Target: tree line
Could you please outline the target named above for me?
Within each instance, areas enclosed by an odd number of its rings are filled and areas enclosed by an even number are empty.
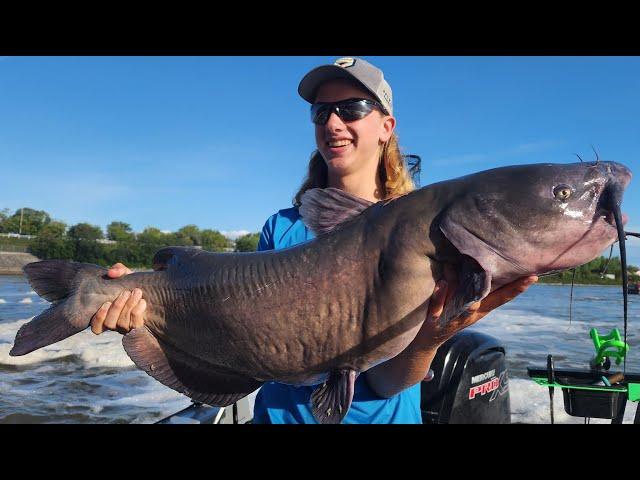
[[[37,236],[27,241],[14,239],[0,239],[0,242],[27,245],[32,254],[42,259],[70,259],[107,266],[120,261],[133,268],[150,268],[155,251],[167,246],[193,246],[216,252],[233,251],[245,252],[256,250],[260,233],[252,233],[238,238],[235,243],[216,230],[210,229],[201,229],[195,225],[187,225],[175,232],[166,233],[154,227],[148,227],[139,233],[133,232],[129,224],[119,221],[113,221],[107,226],[105,234],[100,227],[86,223],[80,223],[68,227],[64,222],[53,220],[47,212],[23,207],[12,213],[7,209],[0,211],[0,233],[19,233]],[[617,256],[610,259],[600,257],[575,269],[575,283],[610,284],[620,284],[621,262]],[[566,271],[540,278],[540,283],[571,283],[574,276],[573,271]],[[638,267],[628,264],[628,272],[638,272]],[[615,280],[603,276],[607,262],[606,273],[615,275]],[[111,241],[106,244],[103,240]]]
[[[6,209],[0,211],[0,233],[21,233],[25,235],[32,235],[36,237],[25,242],[30,252],[42,259],[69,259],[106,266],[121,262],[133,268],[150,268],[155,251],[167,246],[192,246],[215,252],[234,251],[255,251],[258,243],[259,233],[253,233],[240,237],[234,242],[215,229],[201,229],[195,225],[187,225],[174,232],[164,232],[154,227],[148,227],[138,234],[134,232],[128,223],[120,221],[112,221],[107,227],[105,232],[98,226],[83,222],[70,226],[61,221],[53,220],[47,212],[24,208],[12,214]]]
[[[564,271],[559,273],[541,277],[539,281],[543,283],[558,283],[569,284],[573,281],[577,284],[598,284],[607,285],[620,284],[621,280],[622,266],[619,256],[609,258],[601,256],[588,263],[571,270]],[[627,265],[627,271],[632,273],[629,277],[629,281],[638,281],[638,267],[633,265]],[[605,274],[611,274],[615,276],[615,279],[607,278]]]

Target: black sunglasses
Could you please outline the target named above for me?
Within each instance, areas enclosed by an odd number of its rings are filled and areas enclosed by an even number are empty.
[[[371,113],[376,108],[386,115],[388,114],[385,108],[378,102],[369,99],[354,98],[336,102],[316,103],[311,105],[311,119],[314,124],[321,125],[325,125],[332,113],[336,113],[340,119],[346,122],[350,122],[362,119]]]

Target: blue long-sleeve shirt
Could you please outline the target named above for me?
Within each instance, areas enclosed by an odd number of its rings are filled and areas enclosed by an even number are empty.
[[[420,383],[408,388],[388,399],[377,396],[368,385],[364,375],[359,375],[355,383],[355,391],[351,407],[342,423],[365,424],[375,423],[380,424],[422,424],[420,408]],[[294,386],[273,382],[269,382],[262,386],[256,397],[254,409],[254,423],[295,424],[317,423],[311,412],[310,398],[315,386]],[[301,220],[297,207],[282,210],[271,216],[264,225],[257,250],[269,250],[286,248],[313,239],[314,235]]]

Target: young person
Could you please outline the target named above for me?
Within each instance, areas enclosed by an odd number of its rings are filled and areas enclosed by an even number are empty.
[[[309,163],[308,174],[294,200],[294,206],[277,212],[268,219],[263,228],[258,250],[281,249],[312,239],[313,235],[303,222],[298,211],[302,194],[309,189],[333,187],[373,202],[388,200],[411,191],[414,187],[401,155],[395,133],[396,120],[394,116],[392,91],[381,70],[360,58],[343,57],[333,64],[317,67],[305,75],[298,88],[300,96],[311,104],[311,119],[315,126],[316,149]],[[426,319],[412,343],[399,355],[357,376],[351,408],[342,423],[421,423],[420,400],[420,382],[430,374],[429,367],[438,347],[457,332],[479,320],[493,309],[505,303],[524,291],[538,279],[534,276],[523,278],[501,288],[473,306],[468,313],[441,327],[437,321],[447,299],[456,290],[455,274],[447,268],[446,280],[438,282],[428,310]],[[311,411],[310,398],[315,386],[295,386],[269,382],[260,389],[254,406],[254,423],[316,423]],[[104,305],[95,315],[91,325],[96,334],[108,329],[124,333],[143,324],[146,305],[138,288],[127,296],[127,291],[111,304]],[[121,264],[115,264],[108,274],[115,278],[131,271]]]

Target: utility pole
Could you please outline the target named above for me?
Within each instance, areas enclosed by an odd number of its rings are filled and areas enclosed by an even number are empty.
[[[20,227],[19,225],[19,235],[21,235],[22,224],[23,220],[23,208],[21,208]]]

